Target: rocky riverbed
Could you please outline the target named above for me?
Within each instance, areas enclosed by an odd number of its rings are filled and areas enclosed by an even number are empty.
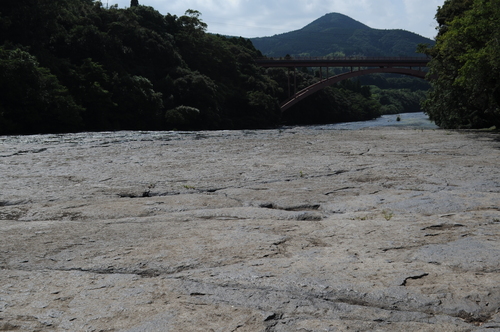
[[[5,331],[375,331],[500,331],[500,139],[492,133],[390,128],[354,130],[325,130],[297,128],[284,130],[181,133],[107,133],[11,137],[0,137],[0,330]]]

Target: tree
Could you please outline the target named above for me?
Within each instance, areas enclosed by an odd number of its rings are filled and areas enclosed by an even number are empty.
[[[255,58],[263,56],[248,39],[227,37],[206,33],[207,26],[201,19],[201,13],[195,10],[187,10],[184,16],[163,15],[151,7],[139,5],[139,1],[131,1],[131,8],[121,9],[116,5],[106,8],[99,0],[5,0],[0,11],[0,134],[15,133],[67,132],[81,130],[107,130],[136,129],[140,130],[265,128],[276,126],[281,119],[278,101],[286,99],[287,72],[278,73],[279,83],[256,64]],[[359,98],[350,98],[348,93],[337,93],[325,97],[321,107],[328,107],[331,100],[338,101],[338,108],[356,110],[356,118],[366,113],[369,92]]]
[[[476,128],[496,126],[500,128],[500,0],[447,0],[443,7],[439,7],[436,17],[439,24],[439,30],[435,47],[420,50],[433,57],[429,64],[433,88],[424,104],[424,109],[439,126],[445,128]]]
[[[81,106],[77,105],[66,89],[48,69],[40,66],[35,57],[24,51],[18,49],[14,50],[6,50],[0,46],[0,91],[2,91],[2,98],[0,102],[0,135],[7,134],[47,133],[76,131],[82,129],[82,121],[81,114],[84,110]]]
[[[135,7],[139,6],[139,1],[137,0],[131,0],[130,8],[131,7]]]

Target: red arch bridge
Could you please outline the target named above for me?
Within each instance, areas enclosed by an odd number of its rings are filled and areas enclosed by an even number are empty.
[[[320,90],[343,80],[359,76],[377,73],[394,73],[408,75],[425,79],[427,72],[423,70],[431,59],[426,57],[353,57],[331,58],[286,58],[261,58],[256,60],[257,64],[263,67],[285,67],[294,72],[294,90],[292,95],[290,75],[288,75],[288,84],[289,98],[280,104],[281,110],[283,112],[301,100]],[[295,73],[296,69],[303,67],[314,67],[319,68],[320,81],[299,91],[296,88],[296,77]],[[350,71],[344,73],[329,77],[328,70],[331,67],[341,67],[350,69]],[[323,68],[326,68],[326,75],[323,77]]]

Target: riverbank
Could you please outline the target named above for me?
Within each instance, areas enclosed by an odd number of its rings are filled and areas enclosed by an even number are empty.
[[[0,330],[74,331],[342,331],[500,331],[500,232],[500,143],[497,135],[477,132],[387,128],[355,130],[325,130],[298,128],[282,130],[181,133],[102,133],[22,137],[3,140],[0,152]]]

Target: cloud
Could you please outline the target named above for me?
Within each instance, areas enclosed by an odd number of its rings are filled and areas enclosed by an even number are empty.
[[[404,0],[407,16],[409,29],[414,29],[417,31],[426,31],[433,36],[435,36],[436,32],[435,28],[437,25],[435,18],[434,19],[438,6],[442,6],[444,2],[443,0],[426,0],[427,4],[425,8],[421,8],[421,1],[417,0]]]

